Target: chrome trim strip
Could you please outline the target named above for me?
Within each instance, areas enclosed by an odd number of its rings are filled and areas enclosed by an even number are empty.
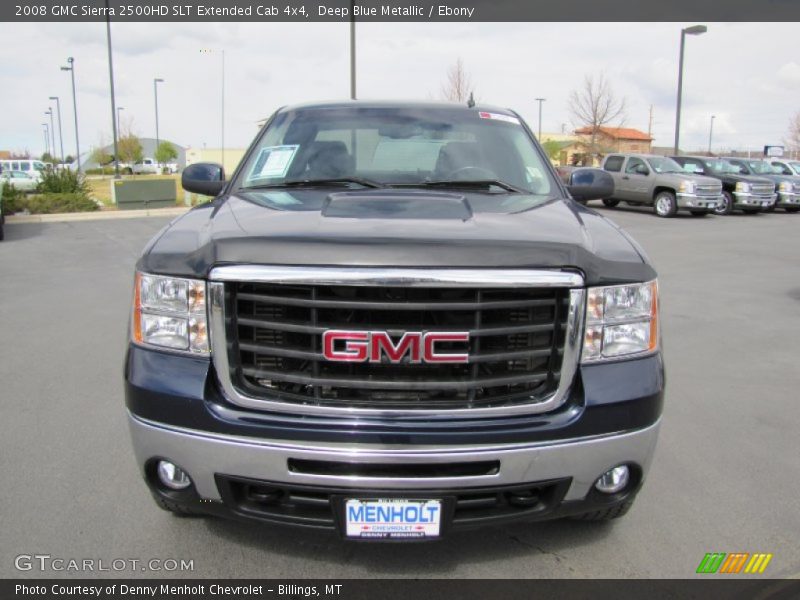
[[[228,401],[235,405],[250,409],[300,415],[311,415],[353,417],[427,417],[433,419],[448,419],[462,417],[494,417],[510,415],[535,414],[551,411],[562,405],[568,396],[578,367],[582,347],[585,289],[571,289],[560,381],[557,390],[541,402],[511,406],[441,410],[411,409],[405,410],[322,406],[310,404],[297,404],[253,397],[242,393],[234,387],[230,375],[230,366],[225,332],[224,283],[218,280],[208,283],[209,333],[213,363],[224,395]],[[342,281],[335,278],[339,269],[328,269],[328,274],[321,277],[325,281]],[[376,285],[386,285],[382,280],[377,280],[374,273],[361,281],[374,281]],[[579,279],[583,284],[583,278],[576,274],[568,274]],[[490,280],[484,277],[481,281],[488,285]],[[325,270],[314,268],[312,272],[319,273]],[[429,285],[439,285],[432,280],[427,280]],[[441,277],[446,277],[445,270],[440,270]],[[215,272],[226,267],[221,267],[212,271],[212,277]],[[560,272],[552,272],[556,276],[565,274]],[[501,285],[491,280],[491,286]],[[364,273],[367,269],[359,269],[358,273]],[[476,285],[467,282],[459,285]],[[304,283],[314,283],[305,278]],[[476,271],[471,274],[477,280]],[[377,272],[387,271],[380,268]],[[563,281],[557,277],[554,281]],[[489,277],[493,272],[487,271]]]
[[[365,286],[434,287],[533,287],[558,288],[583,286],[584,280],[580,273],[566,271],[539,269],[451,269],[335,267],[271,266],[257,265],[230,265],[212,268],[209,281],[229,281],[292,284]]]

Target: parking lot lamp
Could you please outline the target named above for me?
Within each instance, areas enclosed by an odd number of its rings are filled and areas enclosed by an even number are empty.
[[[49,110],[44,112],[45,115],[49,115],[50,119],[50,132],[52,140],[51,151],[51,158],[56,151],[55,136],[55,129],[53,119],[53,115],[52,106],[47,109]]]
[[[117,110],[117,127],[118,135],[120,136],[122,135],[121,126],[121,119],[120,112],[124,110],[124,107],[118,105]]]
[[[537,101],[539,106],[538,107],[538,135],[537,139],[541,144],[542,128],[542,108],[543,102],[547,100],[544,98],[536,98],[535,101]]]
[[[699,35],[708,31],[706,25],[695,25],[681,30],[679,64],[677,99],[674,151],[675,156],[679,154],[680,121],[682,96],[682,86],[684,55],[685,39],[686,35]]]
[[[709,138],[708,147],[708,151],[709,157],[711,154],[712,143],[713,129],[715,115],[711,115],[710,119]]]
[[[111,35],[110,22],[109,0],[105,0],[106,12],[107,15],[106,22],[108,63],[109,69],[110,90],[112,121],[115,172],[115,179],[120,179],[119,161],[118,152],[118,139],[117,120],[118,114],[115,108],[115,91],[113,67],[113,59]]]
[[[46,123],[42,123],[44,135],[45,147],[45,151],[48,155],[50,152],[50,146],[49,135],[48,124]]]
[[[164,79],[160,78],[154,78],[154,89],[155,111],[155,121],[156,143],[156,147],[155,152],[157,153],[160,141],[159,134],[158,104],[158,98],[157,87],[158,83],[164,82]]]
[[[68,57],[67,62],[69,66],[59,68],[63,71],[69,71],[71,76],[72,90],[74,113],[75,134],[76,152],[76,170],[80,172],[80,149],[78,127],[77,105],[76,100],[75,74],[74,71],[74,57]]]
[[[65,155],[63,148],[63,140],[61,120],[60,103],[59,97],[55,96],[48,98],[55,101],[57,105],[58,127],[59,136],[60,154],[60,160],[63,164]]]

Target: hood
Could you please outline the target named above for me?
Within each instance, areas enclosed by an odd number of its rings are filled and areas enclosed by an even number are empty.
[[[695,182],[695,184],[700,185],[718,185],[720,180],[719,178],[710,176],[690,173],[677,173],[671,174],[678,178]]]
[[[733,183],[744,182],[752,184],[769,184],[773,183],[771,180],[767,179],[763,176],[747,175],[735,173],[715,173],[714,177],[720,180]]]
[[[519,268],[556,268],[582,271],[589,284],[636,282],[656,277],[637,245],[614,224],[601,215],[570,200],[518,194],[452,193],[390,189],[337,193],[315,189],[296,189],[238,193],[195,209],[171,222],[150,244],[137,265],[141,271],[204,278],[215,265],[240,264],[339,266]]]

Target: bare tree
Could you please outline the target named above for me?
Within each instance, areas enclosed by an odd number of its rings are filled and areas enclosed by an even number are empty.
[[[588,150],[591,154],[598,154],[596,139],[600,128],[616,120],[620,125],[624,122],[626,115],[626,100],[615,95],[605,75],[601,73],[596,78],[591,75],[586,75],[582,87],[571,92],[569,100],[569,108],[575,126],[589,129],[590,139]]]
[[[797,112],[790,120],[788,135],[785,143],[794,151],[800,151],[800,112]]]
[[[474,91],[474,85],[470,76],[465,70],[462,59],[459,57],[454,65],[450,66],[447,71],[447,78],[441,89],[441,94],[443,99],[455,102],[465,103]]]

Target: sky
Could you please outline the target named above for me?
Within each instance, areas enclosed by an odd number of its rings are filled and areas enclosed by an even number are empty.
[[[542,131],[571,131],[575,126],[567,105],[570,92],[581,85],[586,75],[603,73],[617,95],[626,99],[627,113],[624,125],[646,131],[652,105],[654,145],[669,146],[673,144],[680,29],[694,23],[360,23],[357,27],[357,87],[359,99],[439,100],[448,68],[461,57],[479,102],[513,108],[536,130],[538,126],[538,97],[543,97]],[[159,77],[159,136],[182,146],[215,148],[220,146],[222,51],[225,57],[225,145],[229,148],[246,148],[257,131],[257,122],[288,103],[349,98],[349,23],[112,23],[116,97],[124,127],[143,137],[155,137],[153,78]],[[684,72],[681,147],[687,150],[707,148],[711,118],[714,114],[713,149],[755,149],[784,141],[791,117],[800,110],[800,23],[707,23],[707,34],[687,37]],[[74,56],[81,151],[111,140],[111,117],[105,22],[94,23],[0,24],[0,46],[4,60],[0,62],[0,149],[41,153],[44,149],[42,124],[52,96],[60,96],[65,154],[75,154],[73,107],[69,73],[58,70],[68,56]]]

